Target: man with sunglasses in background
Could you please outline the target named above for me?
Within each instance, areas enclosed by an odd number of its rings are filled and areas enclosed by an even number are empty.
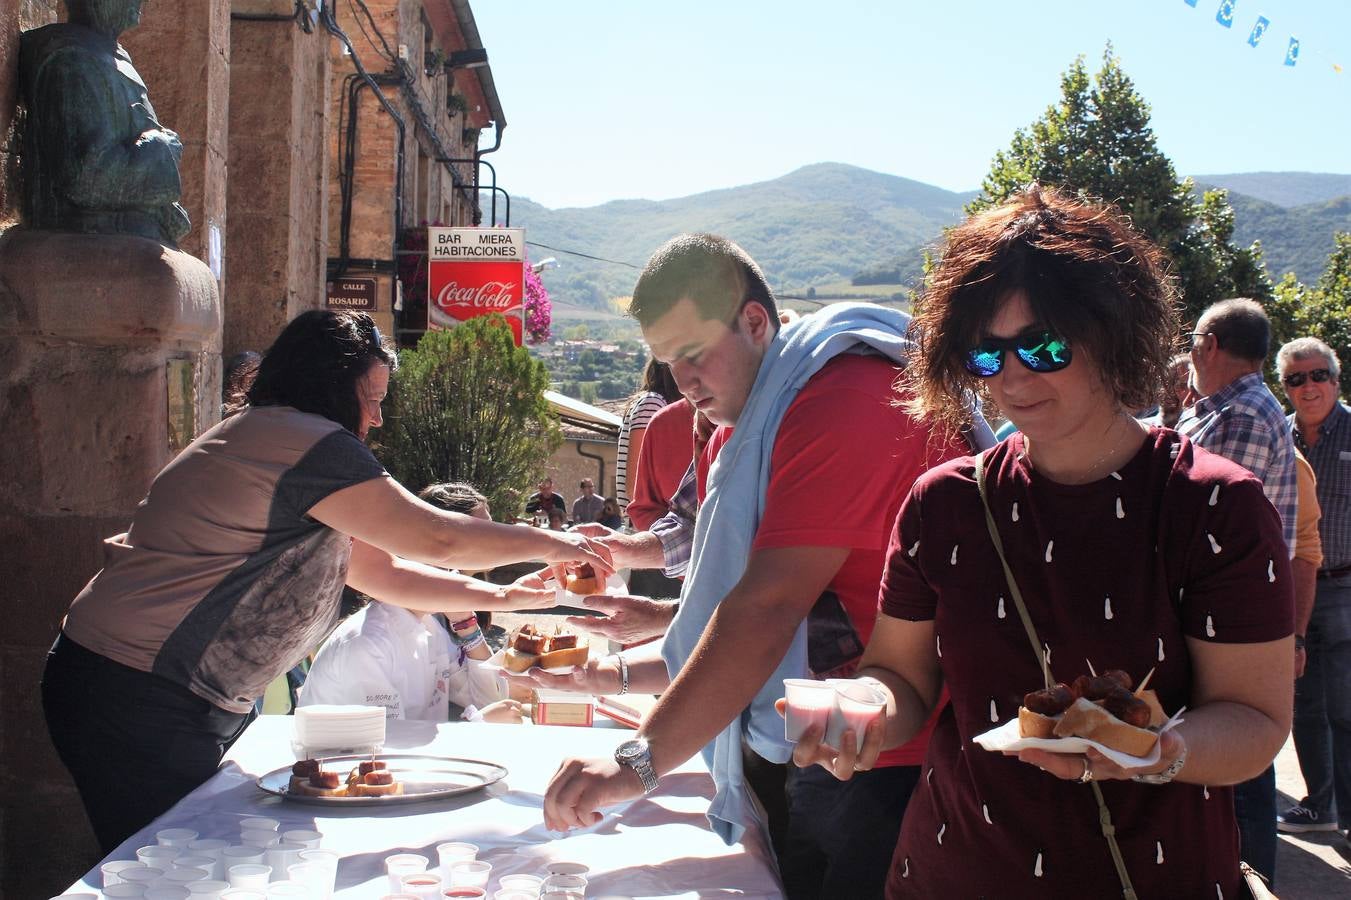
[[[1296,682],[1293,732],[1296,751],[1306,786],[1306,797],[1278,817],[1278,828],[1284,832],[1345,831],[1351,826],[1351,408],[1338,400],[1340,363],[1332,348],[1316,338],[1307,337],[1288,342],[1277,353],[1276,366],[1294,413],[1288,418],[1295,442],[1313,468],[1317,481],[1316,494],[1323,514],[1319,526],[1324,561],[1317,572],[1313,606],[1305,634],[1296,634],[1297,646],[1303,644],[1307,655],[1305,669]]]
[[[1202,398],[1182,413],[1175,429],[1204,449],[1223,456],[1251,471],[1262,482],[1264,493],[1280,515],[1287,550],[1294,554],[1297,514],[1297,487],[1294,443],[1282,407],[1263,381],[1262,371],[1270,343],[1270,322],[1262,306],[1252,299],[1238,298],[1218,302],[1205,309],[1191,335],[1192,385]],[[1255,779],[1235,786],[1235,808],[1239,825],[1241,858],[1274,883],[1276,855],[1276,791],[1274,765]]]

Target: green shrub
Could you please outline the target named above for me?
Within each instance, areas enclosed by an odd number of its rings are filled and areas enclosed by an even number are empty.
[[[451,330],[426,332],[415,349],[400,352],[400,367],[385,405],[384,424],[372,441],[378,457],[396,479],[415,492],[434,482],[467,480],[488,497],[495,518],[508,521],[520,510],[522,494],[530,491],[563,438],[558,422],[542,392],[550,386],[547,371],[525,348],[515,346],[509,328],[499,315],[474,318]]]

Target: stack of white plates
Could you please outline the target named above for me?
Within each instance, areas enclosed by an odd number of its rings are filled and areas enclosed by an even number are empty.
[[[314,705],[297,708],[294,715],[295,743],[309,751],[306,755],[313,755],[317,750],[355,752],[365,752],[382,747],[385,739],[386,710],[382,707],[353,705]]]

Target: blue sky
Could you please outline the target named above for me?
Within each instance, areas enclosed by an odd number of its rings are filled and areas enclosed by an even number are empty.
[[[829,0],[683,0],[674,3],[639,0],[478,0],[472,5],[508,121],[501,149],[490,158],[506,191],[554,207],[587,206],[623,198],[663,199],[775,178],[808,163],[836,160],[957,190],[977,188],[993,154],[1059,96],[1059,75],[1082,53],[1094,71],[1108,40],[1151,108],[1158,142],[1182,174],[1258,171],[1351,172],[1351,0],[1236,0],[1233,28],[1217,25],[1215,0],[1072,0]],[[1272,23],[1256,49],[1246,42],[1259,14]],[[1300,61],[1292,68],[1282,64],[1290,35],[1301,41]]]

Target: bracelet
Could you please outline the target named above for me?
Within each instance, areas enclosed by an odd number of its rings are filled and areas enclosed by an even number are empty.
[[[629,668],[627,660],[622,653],[616,653],[615,656],[619,664],[620,669],[621,685],[618,694],[621,695],[628,693],[629,689]]]
[[[467,631],[472,629],[476,631],[479,627],[476,614],[471,614],[465,618],[451,624],[451,630],[456,631],[463,630]]]
[[[458,646],[467,649],[477,645],[485,640],[482,631],[476,627],[474,630],[467,633],[463,636],[453,630],[450,633],[451,640]]]

